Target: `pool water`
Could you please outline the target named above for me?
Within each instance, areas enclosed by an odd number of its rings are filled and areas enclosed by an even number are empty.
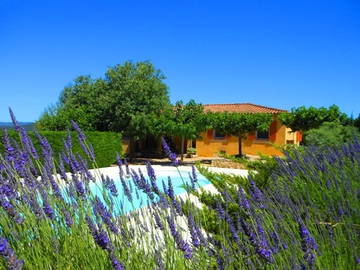
[[[113,177],[115,184],[119,194],[117,197],[113,197],[113,202],[114,208],[112,211],[114,215],[119,215],[130,212],[145,206],[151,204],[147,194],[141,190],[137,188],[132,178],[128,176],[125,181],[128,185],[131,191],[132,198],[132,202],[130,202],[124,193],[123,188],[119,176],[115,176],[117,177]],[[179,172],[171,170],[167,171],[162,170],[157,176],[156,183],[160,191],[164,191],[162,181],[168,186],[168,178],[170,177],[174,190],[175,196],[186,192],[184,187],[184,183],[191,186],[191,182],[188,174],[191,170],[184,170],[180,171],[181,176],[180,178]],[[100,181],[96,183],[90,183],[90,189],[92,194],[97,196],[104,201],[103,192],[104,194],[104,188]],[[211,183],[202,175],[197,172],[197,179],[196,188],[201,187]],[[145,172],[143,172],[146,179],[150,184],[150,181]],[[156,195],[155,201],[158,201],[158,197]]]

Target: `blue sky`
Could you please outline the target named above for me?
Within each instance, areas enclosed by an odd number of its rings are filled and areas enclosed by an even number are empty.
[[[357,116],[360,112],[360,1],[264,1],[139,1],[34,1],[0,0],[0,121],[9,121],[7,109],[10,105],[20,121],[35,121],[47,106],[56,102],[62,89],[78,76],[88,74],[94,77],[102,76],[108,67],[129,60],[149,60],[166,74],[172,103],[180,99],[186,101],[192,98],[201,103],[235,103],[248,102],[285,109],[300,106],[328,106],[336,103],[345,112]]]

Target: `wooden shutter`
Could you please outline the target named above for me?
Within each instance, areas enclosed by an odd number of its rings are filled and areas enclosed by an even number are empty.
[[[277,121],[273,121],[270,126],[269,131],[269,138],[271,142],[275,142],[276,138],[277,128]]]
[[[211,140],[212,138],[213,140],[213,130],[211,129],[207,131],[207,139]]]
[[[302,140],[302,132],[300,131],[295,132],[297,133],[296,136],[297,134],[296,139],[297,137],[297,142],[301,142]]]
[[[256,137],[255,132],[250,132],[252,133],[248,133],[247,139],[251,141],[255,140]]]

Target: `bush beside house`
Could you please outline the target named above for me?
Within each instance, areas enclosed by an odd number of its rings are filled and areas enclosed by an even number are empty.
[[[122,149],[121,134],[113,132],[97,132],[84,132],[87,138],[87,142],[93,146],[96,157],[98,167],[107,167],[115,162],[115,151],[122,153]],[[52,148],[54,152],[54,157],[58,157],[59,153],[63,150],[63,142],[66,137],[68,133],[65,131],[43,131],[39,133],[47,139]],[[78,141],[76,132],[70,132],[72,138],[73,146],[73,152],[81,154],[84,159],[86,159],[86,156],[83,151]],[[34,132],[28,132],[29,136],[33,142],[36,149],[40,153],[41,150],[39,142]],[[10,137],[18,142],[19,142],[19,137],[15,131],[9,130],[8,132]],[[3,147],[2,142],[0,142],[0,152],[4,151]],[[2,137],[4,131],[0,130],[0,136]]]

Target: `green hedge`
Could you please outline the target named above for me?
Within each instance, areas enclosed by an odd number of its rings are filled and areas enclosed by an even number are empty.
[[[84,132],[87,138],[87,142],[92,144],[95,154],[98,167],[107,167],[115,162],[116,152],[122,153],[122,149],[121,136],[119,133],[109,132]],[[67,132],[63,131],[43,131],[39,133],[49,141],[54,153],[54,158],[57,159],[60,152],[64,149],[63,142],[67,135]],[[73,152],[78,153],[82,155],[82,157],[86,159],[86,156],[81,147],[78,140],[76,132],[71,132],[72,139],[73,143]],[[36,137],[34,132],[28,132],[29,137],[31,138],[34,145],[40,154],[41,153],[39,141]],[[19,141],[19,137],[17,133],[12,130],[8,131],[10,137],[18,141]],[[4,150],[2,142],[2,136],[3,132],[1,129],[0,132],[1,139],[0,146],[0,152],[1,154]]]

